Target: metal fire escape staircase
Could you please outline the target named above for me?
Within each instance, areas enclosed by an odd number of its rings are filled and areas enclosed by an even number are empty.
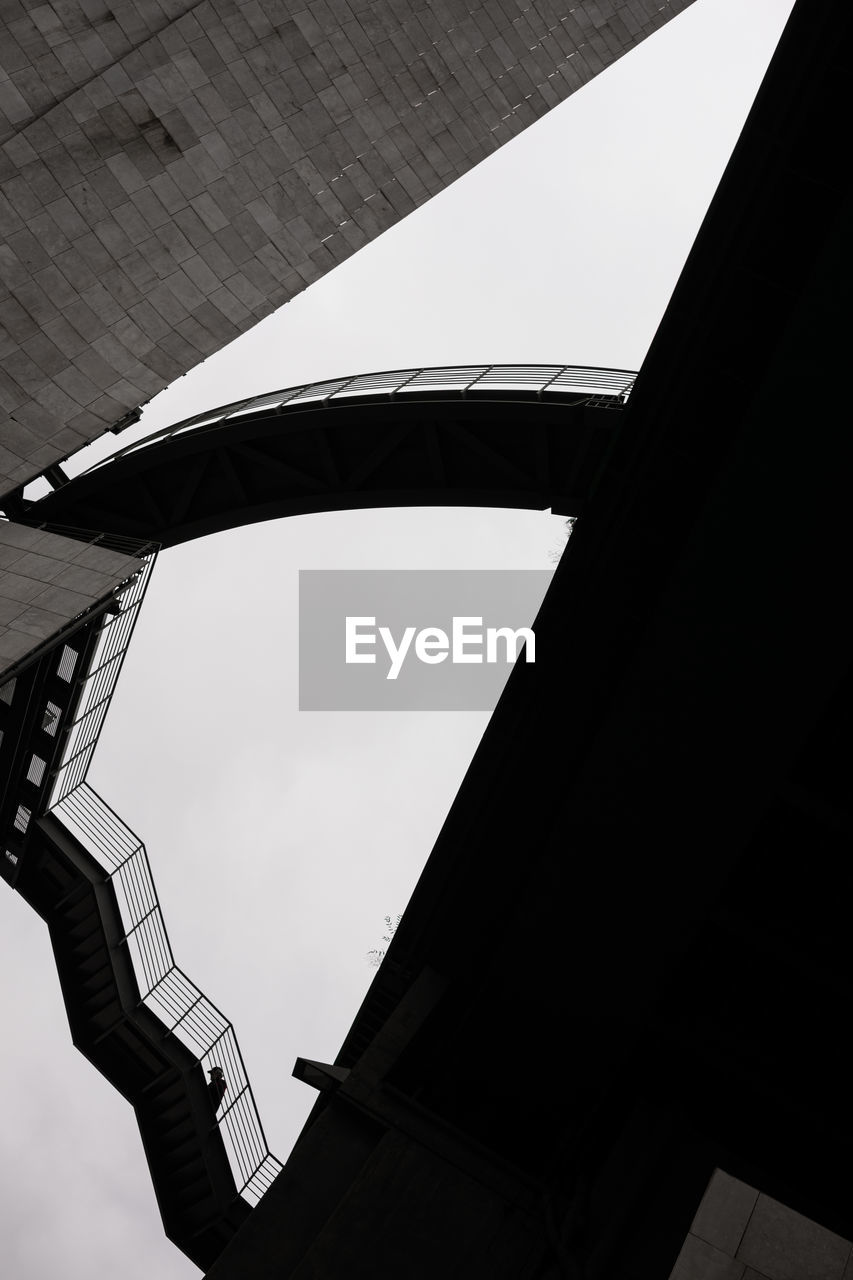
[[[152,554],[143,573],[126,583],[115,604],[0,689],[0,819],[4,844],[0,873],[47,923],[74,1044],[134,1107],[166,1235],[204,1271],[211,1266],[282,1167],[268,1151],[233,1029],[228,1021],[174,963],[144,846],[84,780],[153,561]],[[216,1112],[208,1094],[207,1072],[214,1064],[223,1067],[229,1090]]]
[[[113,878],[52,812],[39,819],[29,855],[23,862],[16,889],[47,923],[74,1044],[134,1107],[166,1232],[201,1268],[208,1268],[250,1211],[250,1205],[240,1197],[217,1119],[208,1096],[205,1072],[198,1058],[167,1023],[144,1004]],[[94,792],[85,801],[91,806]]]

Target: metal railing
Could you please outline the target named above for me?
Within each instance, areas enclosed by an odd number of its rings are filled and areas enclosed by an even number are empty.
[[[98,548],[141,559],[154,554],[158,549],[158,544],[116,534],[87,530],[74,526],[67,526],[51,522],[32,523],[29,527],[71,539],[82,546]]]
[[[225,1073],[229,1090],[216,1118],[239,1193],[250,1203],[256,1204],[283,1166],[268,1149],[232,1024],[175,964],[144,844],[85,781],[89,766],[141,606],[156,557],[156,545],[94,535],[86,541],[140,557],[141,566],[116,593],[116,612],[107,616],[97,638],[75,714],[56,769],[47,807],[81,842],[112,881],[121,914],[124,935],[143,1005],[152,1010],[193,1054],[204,1069],[220,1065]],[[57,674],[74,670],[65,645],[59,654]],[[51,531],[64,532],[57,526],[50,525]]]
[[[142,1001],[189,1050],[205,1071],[216,1065],[224,1070],[228,1090],[216,1118],[239,1193],[252,1205],[258,1202],[282,1168],[281,1162],[270,1153],[232,1024],[175,963],[144,844],[87,783],[82,782],[55,805],[52,811],[98,862],[112,883],[120,909],[124,934],[122,943],[128,947]]]
[[[535,395],[539,399],[565,399],[575,397],[621,407],[627,400],[637,376],[636,371],[580,366],[498,364],[484,365],[424,367],[356,375],[292,387],[233,402],[181,421],[129,445],[92,466],[85,474],[89,474],[123,457],[187,432],[206,428],[248,415],[299,408],[313,404],[330,404],[358,398],[372,400],[425,397],[440,393],[461,397],[519,392]]]
[[[69,728],[53,781],[47,807],[52,808],[83,781],[114,691],[156,557],[157,549],[154,544],[141,545],[122,538],[123,547],[113,546],[110,541],[109,549],[138,555],[142,565],[115,594],[115,612],[108,613],[100,630],[75,713],[75,719]],[[58,673],[62,675],[62,663],[67,660],[66,646],[60,652]],[[91,544],[108,545],[106,539],[92,537]],[[61,531],[55,526],[45,526],[56,532]]]

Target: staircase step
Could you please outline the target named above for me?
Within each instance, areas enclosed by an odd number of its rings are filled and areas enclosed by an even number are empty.
[[[182,1167],[200,1159],[202,1150],[200,1136],[194,1132],[192,1134],[182,1136],[180,1140],[167,1143],[155,1140],[154,1144],[158,1157],[162,1159],[163,1166],[166,1173],[179,1172]]]
[[[186,1113],[178,1117],[172,1122],[166,1122],[150,1127],[153,1138],[164,1151],[169,1151],[190,1140],[198,1142],[197,1129],[190,1116]]]
[[[213,1192],[209,1180],[205,1174],[192,1183],[180,1189],[170,1187],[169,1196],[169,1202],[170,1210],[183,1214],[191,1209],[209,1212],[209,1208],[214,1202]]]
[[[97,912],[96,903],[90,890],[72,898],[58,906],[55,910],[55,919],[70,928],[81,923],[89,916]]]
[[[156,1106],[161,1100],[166,1100],[169,1096],[173,1099],[183,1094],[183,1080],[170,1068],[157,1078],[152,1080],[141,1097],[140,1105],[147,1109],[152,1106]]]
[[[151,1107],[155,1108],[161,1105],[170,1105],[175,1101],[182,1099],[186,1096],[186,1088],[184,1078],[170,1073],[169,1078],[164,1082],[158,1083],[156,1087],[152,1086],[145,1095],[145,1102],[146,1108]]]
[[[78,984],[78,989],[87,999],[95,996],[108,988],[115,991],[115,978],[111,966],[102,966]]]
[[[93,976],[96,971],[105,966],[112,968],[109,952],[103,945],[90,947],[86,954],[79,955],[72,952],[68,959],[68,965],[76,980],[84,981],[89,977]]]
[[[113,972],[113,968],[110,962],[109,955],[105,947],[93,950],[91,954],[81,959],[74,957],[73,969],[76,979],[85,982],[93,978],[99,973],[103,971]]]
[[[192,1123],[192,1113],[187,1096],[185,1094],[182,1098],[161,1107],[145,1109],[143,1121],[146,1127],[150,1127],[156,1131],[166,1133],[185,1123]]]
[[[122,1007],[113,988],[83,1001],[82,1008],[83,1015],[92,1026],[92,1030],[99,1032],[106,1030],[122,1016]],[[110,1018],[104,1017],[109,1010]]]
[[[183,1143],[170,1150],[156,1142],[152,1143],[149,1136],[148,1148],[151,1167],[156,1170],[158,1180],[166,1180],[170,1183],[182,1184],[202,1175],[205,1171],[202,1149],[197,1137]]]
[[[187,1098],[185,1093],[181,1098],[163,1107],[159,1107],[147,1113],[146,1117],[151,1124],[164,1131],[169,1130],[184,1120],[190,1121],[191,1115]]]
[[[84,938],[74,940],[67,948],[67,953],[75,959],[84,960],[92,955],[99,949],[106,951],[106,942],[102,932],[99,927]]]
[[[209,1180],[204,1162],[198,1149],[192,1156],[165,1168],[164,1172],[173,1189],[177,1190],[189,1188],[203,1180],[206,1186]]]
[[[152,1166],[156,1171],[158,1185],[164,1189],[168,1188],[170,1203],[173,1195],[196,1195],[207,1192],[210,1186],[208,1172],[199,1151],[191,1158],[175,1164],[160,1160],[153,1161]]]
[[[174,1156],[173,1161],[164,1161],[163,1168],[164,1178],[168,1178],[170,1187],[179,1188],[184,1187],[203,1176],[206,1178],[205,1163],[201,1156],[200,1148],[196,1145],[190,1155]]]
[[[103,932],[100,916],[96,909],[86,913],[84,918],[69,927],[63,927],[62,932],[66,940],[72,943],[77,943],[97,933],[102,934]]]

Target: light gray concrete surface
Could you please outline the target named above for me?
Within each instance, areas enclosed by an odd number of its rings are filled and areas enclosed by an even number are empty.
[[[853,1244],[775,1200],[720,1170],[716,1170],[706,1191],[669,1280],[849,1280],[853,1275]]]
[[[46,531],[0,520],[0,683],[6,672],[96,604],[109,597],[115,588],[141,566],[141,561],[133,557]]]

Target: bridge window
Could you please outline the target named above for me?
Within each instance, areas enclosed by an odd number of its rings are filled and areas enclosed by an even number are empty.
[[[57,673],[60,678],[67,682],[71,681],[74,671],[76,661],[79,655],[77,650],[73,649],[68,645],[64,645],[57,669]]]
[[[27,781],[39,787],[43,778],[46,766],[46,762],[38,756],[34,754],[31,759],[27,775]]]
[[[50,736],[55,737],[57,730],[61,712],[60,707],[56,704],[49,701],[45,710],[41,726],[42,730]]]

